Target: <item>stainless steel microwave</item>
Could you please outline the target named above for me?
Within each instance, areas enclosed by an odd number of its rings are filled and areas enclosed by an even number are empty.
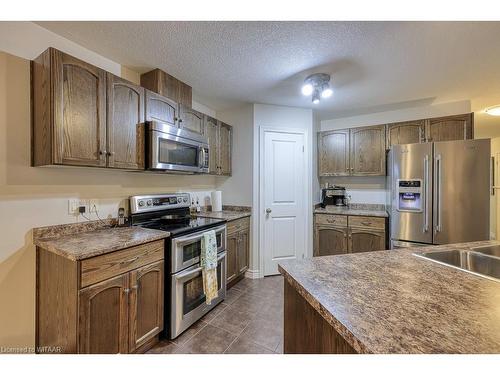
[[[167,125],[160,122],[153,121],[147,123],[147,169],[173,172],[176,171],[188,173],[209,173],[209,147],[207,139],[190,131]]]

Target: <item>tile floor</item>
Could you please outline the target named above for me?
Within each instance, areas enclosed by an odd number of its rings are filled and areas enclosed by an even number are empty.
[[[283,276],[273,276],[260,279],[244,279],[229,290],[225,300],[182,334],[174,340],[164,340],[159,343],[148,352],[154,354],[202,354],[206,353],[223,354],[278,354],[283,352]]]

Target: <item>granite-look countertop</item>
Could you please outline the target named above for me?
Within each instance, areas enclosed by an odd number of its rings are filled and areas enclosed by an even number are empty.
[[[103,229],[71,234],[64,234],[59,237],[34,239],[35,245],[72,260],[76,261],[138,245],[169,237],[169,233],[164,231],[135,227],[122,227]]]
[[[227,222],[251,216],[251,207],[229,206],[224,206],[222,211],[213,212],[209,210],[205,210],[199,213],[194,214],[200,217],[205,217],[226,220]]]
[[[314,213],[323,214],[335,214],[340,215],[363,216],[389,217],[384,205],[374,204],[356,204],[354,203],[348,206],[334,206],[330,205],[325,207],[326,208],[317,207],[314,209]]]
[[[393,250],[321,257],[305,260],[280,262],[279,269],[286,279],[357,352],[364,353],[500,353],[500,283],[414,256],[413,251],[463,248],[500,243],[493,240],[472,243],[436,246],[428,248]]]

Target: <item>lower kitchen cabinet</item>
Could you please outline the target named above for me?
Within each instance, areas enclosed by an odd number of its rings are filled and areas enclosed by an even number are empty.
[[[63,353],[133,353],[147,350],[151,344],[155,343],[158,335],[163,329],[164,286],[164,241],[160,240],[78,261],[68,259],[41,248],[37,248],[37,289],[36,312],[36,347],[59,347]]]
[[[227,225],[227,253],[226,257],[227,263],[227,283],[229,288],[242,279],[249,267],[250,245],[250,220],[248,217],[229,222]]]
[[[130,273],[130,284],[129,349],[131,352],[136,350],[160,333],[163,329],[164,289],[164,262],[160,261],[140,268]]]
[[[80,290],[79,295],[80,308],[79,321],[79,353],[98,354],[128,353],[128,304],[129,274],[124,274]]]
[[[348,245],[349,253],[356,253],[373,251],[382,250],[386,250],[385,230],[372,230],[360,228],[349,228],[349,238]]]
[[[315,230],[315,237],[314,256],[318,256],[333,255],[343,254],[347,253],[348,246],[347,239],[347,228],[331,226],[320,225],[316,225]]]
[[[385,218],[360,216],[347,216],[327,214],[316,214],[314,228],[314,256],[322,256],[382,250],[387,249],[386,238],[387,227]]]
[[[238,274],[237,257],[239,242],[239,237],[237,233],[227,236],[226,257],[227,283],[231,282],[236,278]]]

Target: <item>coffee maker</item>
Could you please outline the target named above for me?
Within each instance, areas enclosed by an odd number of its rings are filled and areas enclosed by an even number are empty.
[[[333,187],[322,188],[321,203],[321,207],[326,207],[327,205],[342,206],[347,206],[347,198],[346,191],[345,187],[338,186],[334,185]]]

